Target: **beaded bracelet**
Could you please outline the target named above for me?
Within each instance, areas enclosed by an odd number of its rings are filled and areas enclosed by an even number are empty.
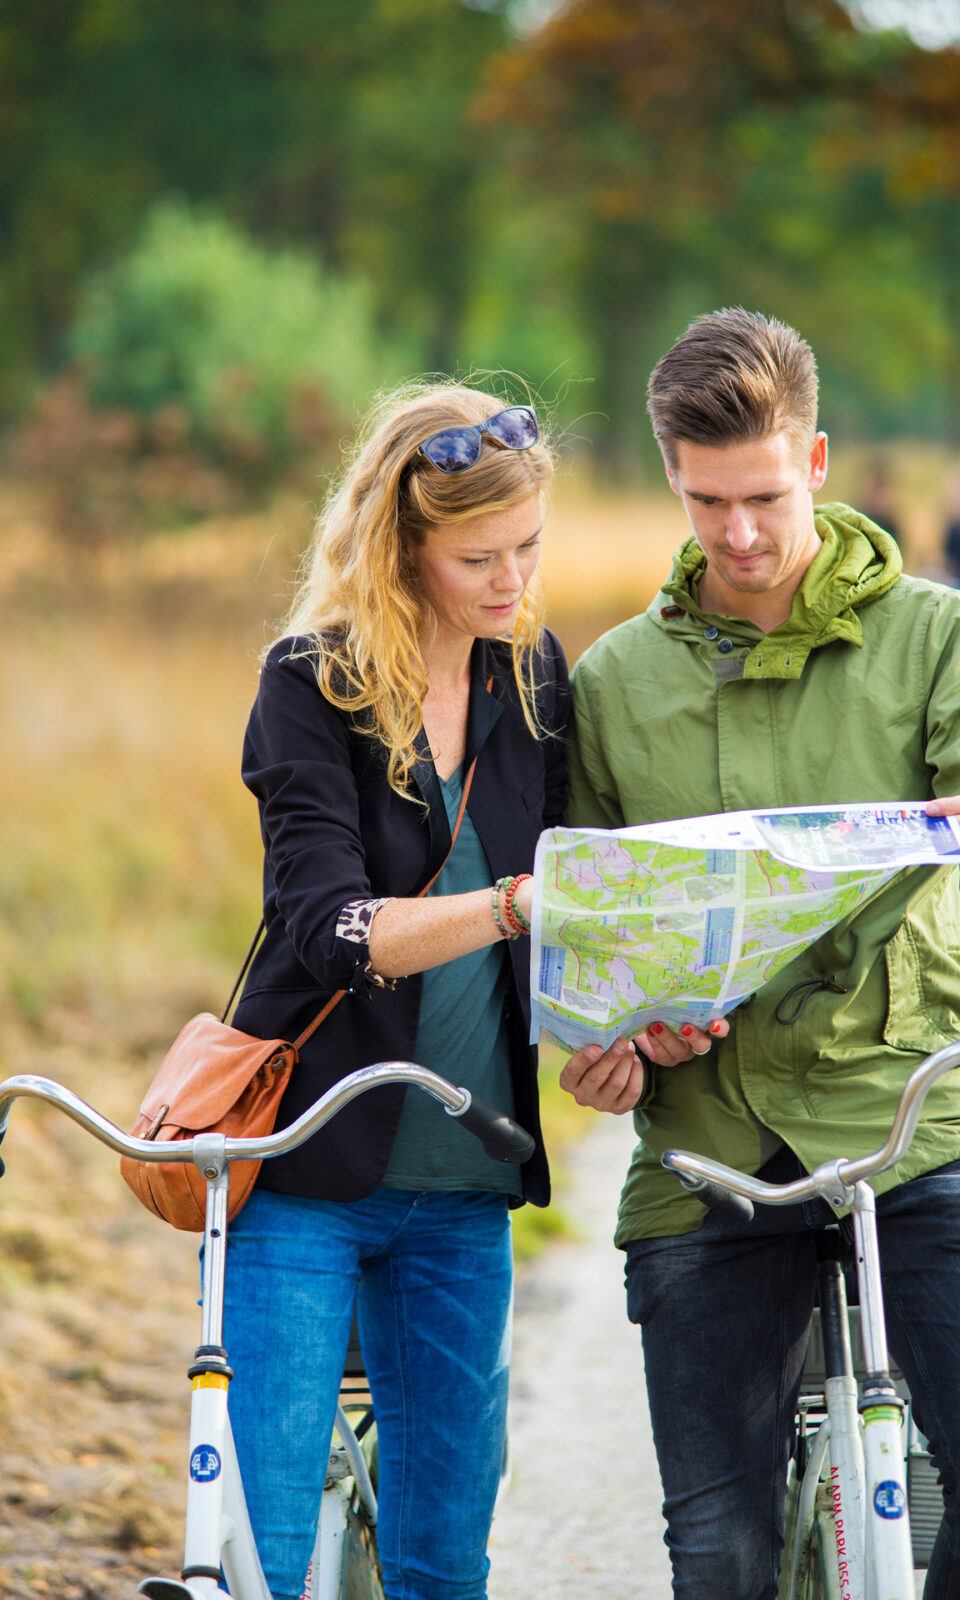
[[[524,873],[514,876],[506,893],[505,906],[507,920],[511,927],[516,929],[517,933],[531,934],[531,925],[519,908],[516,897],[517,889],[522,882],[529,881],[532,875],[528,873]]]
[[[515,932],[502,920],[499,908],[499,896],[502,889],[508,895],[512,880],[508,877],[501,877],[494,885],[492,891],[492,914],[500,936],[505,939],[514,939],[519,936],[519,929]],[[509,923],[509,902],[505,897],[505,906]]]
[[[506,898],[505,903],[505,913],[507,923],[511,930],[512,937],[516,938],[520,936],[523,931],[521,924],[517,919],[512,908],[510,900]]]

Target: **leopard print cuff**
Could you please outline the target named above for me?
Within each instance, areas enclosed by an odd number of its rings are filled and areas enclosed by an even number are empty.
[[[336,927],[336,936],[349,942],[367,945],[373,920],[377,913],[391,897],[382,897],[368,900],[360,899],[349,902],[342,908]],[[364,976],[372,987],[394,990],[400,979],[389,979],[376,972],[369,961],[364,970]]]
[[[360,944],[367,944],[374,917],[390,897],[383,897],[369,900],[359,899],[346,903],[341,910],[336,927],[336,937]]]

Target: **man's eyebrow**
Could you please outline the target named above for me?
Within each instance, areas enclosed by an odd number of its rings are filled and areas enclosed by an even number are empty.
[[[750,494],[742,497],[745,499],[768,498],[782,497],[790,491],[784,487],[771,487],[757,490]],[[688,497],[699,501],[708,500],[723,500],[727,497],[717,493],[706,490],[687,489],[683,491]]]

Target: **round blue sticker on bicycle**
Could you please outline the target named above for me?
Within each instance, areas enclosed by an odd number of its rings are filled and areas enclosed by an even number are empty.
[[[887,1480],[879,1483],[875,1489],[873,1498],[875,1510],[880,1517],[888,1520],[899,1519],[904,1515],[905,1503],[905,1494],[901,1486],[893,1480]]]
[[[189,1467],[190,1475],[193,1480],[200,1483],[211,1482],[217,1478],[221,1470],[221,1458],[216,1448],[210,1445],[201,1445],[196,1448],[191,1455]]]

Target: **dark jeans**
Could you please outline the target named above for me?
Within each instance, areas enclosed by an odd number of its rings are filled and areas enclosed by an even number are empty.
[[[642,1329],[648,1393],[662,1483],[677,1600],[773,1600],[782,1547],[786,1471],[815,1290],[815,1228],[835,1219],[824,1201],[809,1205],[784,1208],[758,1207],[750,1224],[730,1223],[710,1213],[699,1233],[638,1241],[628,1245],[626,1266],[628,1314]],[[927,1437],[943,1483],[945,1511],[924,1590],[924,1600],[955,1600],[960,1594],[960,1172],[959,1160],[892,1190],[878,1200],[878,1230],[888,1335],[892,1355],[909,1383],[917,1424]],[[800,1174],[793,1154],[784,1150],[767,1163],[760,1176],[780,1183]]]

